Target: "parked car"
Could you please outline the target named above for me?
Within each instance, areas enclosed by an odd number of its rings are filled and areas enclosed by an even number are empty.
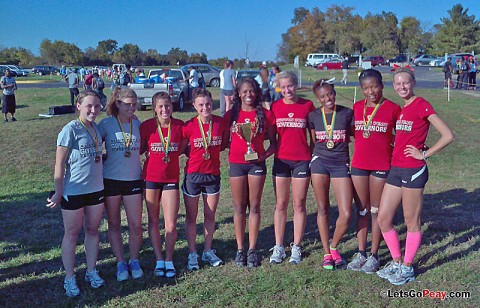
[[[4,76],[5,75],[5,71],[8,69],[10,69],[10,76],[13,77],[17,77],[17,73],[11,69],[6,65],[0,65],[0,77]]]
[[[428,54],[423,54],[415,59],[412,63],[416,66],[420,66],[424,65],[426,66],[430,65],[430,61],[438,59],[436,58],[438,57]]]
[[[328,61],[321,63],[317,66],[317,69],[328,70],[338,70],[342,69],[342,60],[340,59],[332,59]]]
[[[6,65],[12,70],[10,71],[15,71],[18,77],[21,77],[19,76],[25,77],[29,75],[29,71],[25,70],[22,68],[18,66],[14,65]]]
[[[363,59],[363,62],[371,62],[371,66],[373,67],[378,66],[380,67],[386,64],[386,62],[383,56],[368,56]]]
[[[429,65],[431,66],[438,67],[442,66],[441,64],[442,62],[445,63],[445,57],[437,57],[437,58],[430,61]]]
[[[32,73],[40,75],[40,76],[45,75],[53,74],[57,75],[60,74],[60,70],[57,67],[53,66],[34,66],[32,69]]]
[[[188,67],[193,66],[197,72],[202,73],[205,82],[207,86],[214,87],[219,87],[220,85],[220,70],[217,68],[211,65],[207,64],[189,64],[179,68],[186,72],[188,68]]]
[[[387,63],[388,65],[394,63],[402,63],[407,62],[407,58],[406,56],[402,54],[403,55],[397,55],[397,56],[393,58],[388,60]]]
[[[250,77],[255,78],[260,75],[260,71],[258,70],[237,70],[235,76],[235,77],[237,80],[243,77]]]

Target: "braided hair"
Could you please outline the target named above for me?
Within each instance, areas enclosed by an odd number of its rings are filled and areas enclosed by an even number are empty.
[[[251,77],[247,76],[242,78],[237,82],[234,90],[233,103],[232,112],[231,110],[230,126],[238,120],[239,113],[241,109],[241,104],[242,104],[239,93],[241,88],[243,84],[248,83],[252,85],[254,89],[255,97],[254,105],[256,108],[256,116],[259,127],[259,131],[263,131],[264,127],[265,119],[265,114],[262,107],[261,100],[261,90],[259,85],[255,79]]]

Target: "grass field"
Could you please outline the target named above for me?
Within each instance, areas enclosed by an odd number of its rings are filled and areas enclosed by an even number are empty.
[[[194,273],[186,273],[187,248],[184,231],[185,211],[182,201],[178,225],[179,235],[174,258],[179,277],[173,281],[155,278],[152,273],[155,257],[148,240],[146,210],[143,219],[144,241],[140,257],[146,276],[142,279],[118,283],[115,278],[116,264],[107,240],[106,221],[101,222],[99,269],[107,284],[104,288],[93,290],[84,284],[85,260],[81,235],[78,243],[76,272],[82,296],[72,299],[67,298],[62,287],[63,277],[60,246],[63,230],[61,210],[45,208],[47,194],[53,187],[53,175],[56,137],[61,128],[76,116],[68,115],[46,119],[38,117],[38,113],[46,113],[49,106],[69,103],[68,89],[19,89],[17,95],[17,122],[0,125],[1,154],[3,162],[0,166],[0,307],[105,306],[142,307],[191,306],[244,306],[357,307],[361,306],[382,307],[419,307],[432,306],[471,307],[480,306],[480,217],[478,209],[480,198],[480,170],[478,137],[480,133],[480,98],[453,91],[451,101],[447,103],[445,91],[417,89],[416,94],[427,98],[456,134],[456,142],[429,160],[430,178],[424,197],[425,204],[422,216],[423,243],[416,258],[417,281],[401,287],[395,287],[377,277],[348,271],[323,271],[321,265],[323,255],[316,224],[316,207],[311,187],[307,199],[308,221],[303,247],[304,261],[296,267],[285,263],[275,266],[268,264],[269,250],[274,245],[273,216],[275,201],[270,177],[266,182],[262,206],[262,221],[259,239],[259,249],[265,259],[259,268],[251,270],[237,267],[232,263],[236,249],[233,227],[233,211],[227,173],[227,153],[222,153],[222,190],[213,245],[226,264],[219,268],[206,267]],[[421,291],[425,289],[436,291],[470,291],[470,299],[389,298],[384,292]],[[345,258],[349,261],[356,251],[354,221],[339,247]],[[353,88],[338,87],[337,103],[352,106]],[[290,212],[286,235],[285,246],[292,241],[293,231]],[[391,259],[384,243],[379,253],[383,263]],[[406,230],[401,218],[396,220],[401,239],[404,240]],[[396,102],[401,102],[390,88],[385,88],[385,96]],[[174,114],[178,118],[187,119],[195,115],[190,111]],[[152,110],[137,112],[143,121],[152,116]],[[332,227],[337,215],[335,200],[332,195]],[[198,251],[204,248],[202,236],[197,236]],[[429,145],[438,138],[438,133],[431,131]],[[312,99],[313,95],[307,91],[300,91],[299,95]],[[199,235],[203,225],[200,212],[197,228]],[[127,244],[127,225],[124,217],[124,239]],[[212,89],[217,107],[219,90]]]

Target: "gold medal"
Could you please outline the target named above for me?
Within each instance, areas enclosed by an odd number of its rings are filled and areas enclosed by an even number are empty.
[[[206,135],[205,132],[203,128],[203,124],[201,120],[200,121],[200,116],[197,116],[198,126],[199,124],[199,129],[201,133],[203,142],[203,145],[205,152],[203,155],[204,160],[209,160],[210,158],[210,153],[209,155],[208,150],[212,137],[213,118],[212,120],[212,117],[209,122],[209,129]]]
[[[363,132],[363,136],[366,140],[367,139],[370,137],[370,132],[368,130],[364,130]]]
[[[131,157],[131,152],[130,151],[126,151],[124,154],[124,157],[128,158]]]
[[[82,126],[87,132],[90,137],[94,143],[95,147],[95,151],[96,155],[95,155],[94,160],[97,164],[98,163],[102,160],[101,159],[100,155],[98,155],[98,139],[97,132],[93,124],[91,124],[94,131],[95,135],[93,136],[90,131],[83,122],[79,116],[78,120],[81,124]]]
[[[167,155],[163,157],[163,161],[166,163],[169,163],[170,161],[170,157]]]
[[[209,160],[210,158],[210,154],[207,152],[206,151],[203,155],[204,160]]]
[[[129,139],[123,129],[123,126],[120,120],[120,118],[121,117],[117,116],[117,121],[123,136],[125,144],[126,152],[125,150],[124,156],[125,158],[129,158],[131,155],[130,148],[132,140],[133,132],[132,118],[129,119],[130,131]]]
[[[335,145],[333,141],[333,134],[336,116],[336,106],[334,106],[331,122],[329,125],[327,122],[327,120],[324,108],[321,109],[322,113],[322,116],[323,124],[325,128],[327,134],[328,140],[326,144],[327,149],[333,149]]]
[[[367,116],[367,104],[366,100],[365,103],[363,113],[363,119],[364,125],[363,136],[366,140],[367,139],[370,137],[370,133],[369,128],[371,126],[373,119],[381,105],[382,105],[384,101],[383,97],[380,102],[377,104],[376,105],[371,115],[369,116]]]
[[[95,159],[95,163],[99,163],[101,161],[101,157],[98,155],[96,155],[94,161]]]
[[[335,144],[332,140],[328,140],[326,144],[326,146],[328,149],[332,149],[334,148]]]

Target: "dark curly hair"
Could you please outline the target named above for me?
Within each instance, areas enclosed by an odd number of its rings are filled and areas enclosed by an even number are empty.
[[[238,120],[239,113],[241,108],[241,101],[239,92],[243,84],[248,83],[252,85],[254,90],[255,96],[254,107],[256,107],[256,116],[258,120],[259,126],[259,130],[263,131],[265,119],[265,114],[262,108],[261,101],[261,90],[259,85],[255,79],[251,77],[247,76],[242,78],[237,82],[234,91],[232,112],[231,110],[230,126]]]

